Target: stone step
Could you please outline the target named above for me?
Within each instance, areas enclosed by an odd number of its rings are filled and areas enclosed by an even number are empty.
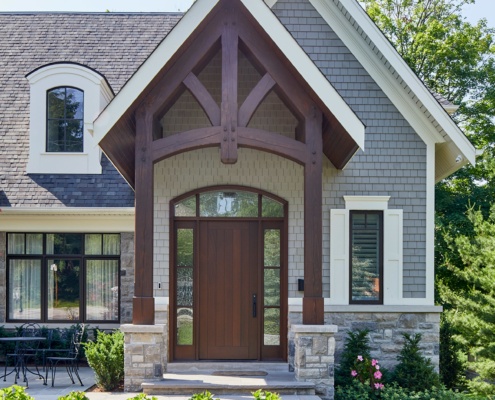
[[[211,373],[215,371],[255,371],[278,372],[289,372],[289,365],[284,362],[234,362],[212,361],[202,361],[200,362],[175,362],[167,364],[167,373],[189,373],[204,372]]]
[[[217,396],[221,395],[223,400],[227,396],[246,396],[252,398],[252,393],[260,389],[281,394],[285,396],[315,396],[315,385],[310,382],[297,382],[293,373],[288,371],[288,365],[284,363],[237,363],[209,362],[207,363],[175,363],[167,365],[167,372],[161,381],[145,382],[141,385],[144,393],[152,395],[185,395],[189,396],[206,390]]]

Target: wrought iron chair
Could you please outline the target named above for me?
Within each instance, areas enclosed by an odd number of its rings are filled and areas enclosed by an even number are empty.
[[[19,341],[16,341],[14,351],[13,353],[7,353],[5,356],[5,362],[4,381],[6,380],[6,376],[15,373],[15,385],[22,372],[24,382],[28,385],[28,380],[26,375],[26,371],[28,368],[28,364],[31,360],[36,369],[36,374],[41,378],[43,378],[39,371],[36,361],[36,356],[40,342],[39,340],[31,341],[22,341],[21,338],[30,338],[41,337],[41,330],[38,324],[34,323],[27,323],[18,328],[17,337],[19,337]],[[13,370],[7,375],[7,368],[9,364],[9,359],[13,360]]]
[[[52,356],[46,357],[46,375],[45,380],[48,380],[48,371],[51,370],[52,384],[52,388],[54,385],[55,378],[58,365],[63,363],[70,378],[73,384],[75,383],[74,379],[74,375],[76,376],[82,386],[84,386],[78,373],[80,350],[81,344],[84,334],[85,328],[85,324],[80,324],[73,333],[67,355],[61,356]]]

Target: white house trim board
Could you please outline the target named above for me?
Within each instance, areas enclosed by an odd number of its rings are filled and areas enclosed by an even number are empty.
[[[74,233],[111,233],[134,232],[134,227],[135,221],[133,208],[58,208],[47,209],[37,208],[2,208],[0,211],[0,232],[54,232],[63,233],[67,232]]]
[[[311,87],[361,149],[364,149],[365,135],[365,127],[353,111],[342,98],[295,40],[262,0],[240,0],[243,4]],[[115,98],[95,121],[93,134],[96,141],[100,142],[103,138],[167,62],[199,25],[216,4],[218,0],[198,0],[190,9],[135,74],[126,84]]]
[[[113,93],[103,76],[88,68],[77,64],[69,63],[57,63],[40,68],[27,75],[30,86],[30,138],[29,159],[26,170],[27,173],[74,174],[101,174],[102,170],[100,162],[101,152],[88,129],[94,119],[113,97]],[[72,153],[58,152],[46,152],[47,91],[57,87],[74,87],[84,91],[84,103],[83,152]]]
[[[358,3],[354,0],[345,1],[345,8],[339,0],[309,0],[322,17],[336,33],[407,120],[427,145],[432,142],[440,143],[445,141],[442,130],[449,136],[470,163],[475,164],[475,149],[448,114],[404,61]],[[438,129],[421,108],[421,103],[438,124]],[[349,20],[349,15],[356,22],[354,27]],[[454,158],[450,163],[456,163]]]

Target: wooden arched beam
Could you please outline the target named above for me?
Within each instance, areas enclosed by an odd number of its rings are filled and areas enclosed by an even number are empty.
[[[239,111],[238,123],[239,127],[246,127],[254,114],[256,110],[275,85],[276,83],[270,75],[269,73],[266,73],[250,93],[240,108]]]
[[[238,127],[238,140],[239,146],[250,148],[271,153],[291,160],[303,166],[308,160],[308,150],[305,144],[294,140],[276,133],[270,132],[264,130],[242,127]]]
[[[197,77],[196,75],[191,72],[187,76],[184,80],[183,83],[195,98],[199,104],[206,114],[212,125],[213,126],[219,126],[221,121],[221,116],[220,109],[218,105],[213,98],[210,93]]]
[[[153,142],[152,151],[152,159],[154,163],[158,162],[164,159],[180,153],[207,147],[219,146],[221,141],[221,136],[222,132],[221,127],[215,127],[201,128],[188,131],[173,135]]]

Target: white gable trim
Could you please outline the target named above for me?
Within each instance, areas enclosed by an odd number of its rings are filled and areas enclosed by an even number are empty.
[[[353,111],[342,98],[295,40],[262,0],[241,0],[244,5],[289,60],[337,119],[361,149],[364,149],[365,135],[365,127]],[[204,18],[212,9],[217,4],[218,0],[198,0],[126,84],[115,98],[96,120],[94,124],[94,136],[97,142],[101,141],[106,134],[168,61],[199,25]]]
[[[446,140],[437,129],[434,122],[430,121],[415,101],[415,96],[431,114],[435,120],[460,150],[470,163],[475,164],[475,149],[455,123],[443,109],[433,96],[400,56],[383,34],[372,21],[356,0],[348,0],[343,7],[339,0],[309,0],[315,8],[387,95],[426,144],[446,142]],[[352,16],[358,27],[352,26],[345,16],[347,12]],[[398,79],[402,79],[412,93],[408,92],[399,85]],[[375,45],[383,57],[379,58],[373,49]],[[364,40],[359,30],[363,31],[368,40]],[[398,76],[394,76],[394,71]]]

